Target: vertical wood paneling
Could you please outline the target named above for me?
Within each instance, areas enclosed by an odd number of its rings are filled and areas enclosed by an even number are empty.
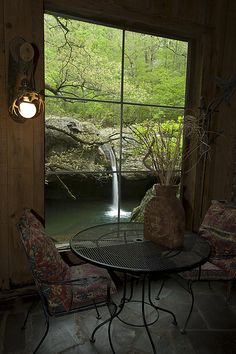
[[[216,78],[220,76],[220,70],[223,60],[222,44],[224,43],[226,34],[225,29],[227,18],[229,0],[223,3],[219,1],[215,1],[215,6],[206,15],[206,19],[207,31],[203,34],[201,39],[203,48],[201,53],[197,53],[195,57],[199,59],[199,54],[202,59],[202,70],[197,70],[197,74],[201,76],[201,81],[200,94],[205,100],[208,103],[212,101],[217,93]],[[197,166],[195,173],[190,173],[193,175],[186,181],[187,189],[191,199],[186,200],[191,200],[189,204],[192,209],[192,220],[190,224],[194,230],[198,230],[200,224],[210,203],[211,199],[217,199],[217,194],[212,193],[212,186],[214,186],[217,176],[214,172],[214,162],[219,160],[220,155],[217,153],[215,144],[211,144],[210,156],[202,160]],[[220,114],[214,114],[214,116],[209,127],[209,131],[218,131],[217,124],[218,120],[222,120]],[[194,87],[197,81],[193,80]],[[227,145],[229,145],[231,141],[227,141]],[[222,185],[226,183],[225,179]],[[190,213],[189,209],[186,213]]]
[[[175,11],[173,14],[178,20],[183,19],[183,20],[192,22],[197,24],[204,25],[206,24],[206,17],[209,1],[199,0],[201,1],[187,0],[182,0],[180,3],[178,0],[173,2],[175,5]],[[172,3],[172,7],[173,9],[173,5]]]
[[[21,37],[30,42],[35,43],[40,49],[43,45],[43,1],[34,2],[27,0],[2,0],[4,17],[2,22],[4,25],[4,37],[2,42],[5,45],[3,69],[6,77],[2,77],[1,84],[5,87],[4,91],[6,94],[4,101],[4,108],[2,113],[5,123],[5,130],[2,131],[3,138],[6,143],[2,159],[4,159],[6,168],[4,173],[5,177],[0,185],[2,188],[1,192],[5,193],[3,184],[6,183],[6,194],[7,203],[5,207],[6,212],[5,219],[7,226],[4,231],[4,243],[9,246],[8,257],[4,257],[8,266],[8,271],[5,270],[2,276],[4,285],[10,282],[13,286],[22,283],[26,282],[31,279],[23,250],[19,242],[19,236],[16,230],[16,224],[20,215],[25,207],[33,208],[42,214],[43,212],[43,176],[44,172],[43,165],[43,147],[44,143],[43,124],[43,117],[33,120],[29,120],[21,124],[14,121],[9,117],[8,110],[7,94],[8,80],[8,61],[9,45],[12,39],[16,37]],[[43,88],[43,58],[42,56],[36,72],[37,78],[37,88]],[[2,240],[0,250],[4,245]]]
[[[201,95],[202,85],[202,75],[204,60],[204,45],[205,39],[203,35],[190,43],[189,73],[187,89],[188,90],[187,99],[187,107],[186,114],[194,115],[198,114],[199,108],[199,103]],[[187,172],[183,172],[182,177],[182,196],[183,204],[185,209],[186,217],[186,228],[191,230],[193,226],[195,214],[196,202],[196,197],[195,193],[196,185],[201,183],[201,180],[197,179],[198,166],[193,164],[192,161],[183,161],[182,170]]]
[[[87,1],[79,0],[72,0],[69,2],[65,0],[44,0],[45,10],[52,12],[66,14],[70,16],[92,20],[106,24],[106,23],[123,28],[135,30],[143,32],[156,33],[160,35],[167,35],[177,37],[187,37],[192,38],[201,31],[203,31],[204,23],[204,17],[199,16],[199,8],[201,7],[205,8],[210,0],[201,0],[197,2],[191,1],[189,6],[186,1],[184,10],[183,7],[183,0],[163,0],[153,1],[132,0],[128,1],[124,0],[116,0],[110,1],[104,0],[100,1],[92,0]],[[195,18],[201,19],[200,24]],[[202,14],[202,9],[200,12]]]
[[[214,54],[214,49],[215,37],[213,31],[209,31],[202,37],[202,62],[201,81],[200,94],[208,104],[215,95],[216,84],[215,80],[217,67],[215,59],[217,58]],[[195,182],[193,188],[193,212],[192,229],[197,231],[202,220],[203,215],[206,211],[203,211],[203,200],[206,196],[205,188],[206,172],[207,167],[208,169],[209,160],[206,154],[197,165],[196,167]],[[197,114],[199,114],[199,105],[198,107]],[[200,102],[199,100],[198,106]]]
[[[21,282],[26,282],[32,278],[29,275],[29,268],[26,259],[25,253],[20,243],[19,236],[16,230],[16,224],[24,207],[33,207],[33,196],[34,178],[32,166],[28,168],[21,169],[17,168],[15,169],[10,169],[9,174],[8,181],[9,189],[11,192],[12,197],[9,201],[9,211],[11,211],[8,216],[10,230],[9,228],[9,269],[10,279],[12,284],[17,284]]]
[[[94,0],[85,1],[81,0],[70,0],[70,3],[66,0],[45,0],[44,2],[46,10],[78,16],[100,17],[104,15],[108,18],[128,18],[130,22],[139,19],[137,18],[154,17],[160,19],[168,18],[169,23],[172,20],[177,19],[178,21],[185,20],[185,22],[193,23],[203,25],[205,24],[206,8],[211,7],[212,9],[212,1],[206,0],[201,0],[197,1],[193,0],[128,0],[115,0],[111,1],[103,0],[98,1]]]
[[[223,55],[224,57],[224,43],[227,37],[226,28],[230,0],[223,3],[219,0],[218,0],[214,9],[214,16],[209,11],[208,21],[213,29],[211,43],[212,48],[207,59],[206,56],[205,65],[206,69],[204,74],[205,78],[203,84],[203,90],[202,88],[203,95],[208,103],[220,92],[217,89],[216,81],[217,77],[222,77],[222,65],[225,66]],[[226,181],[221,179],[221,167],[217,175],[214,171],[215,162],[219,160],[220,156],[217,151],[217,145],[221,138],[217,138],[217,140],[211,144],[211,149],[209,158],[205,161],[206,165],[203,168],[203,176],[202,174],[203,181],[202,188],[198,190],[200,197],[199,196],[195,216],[195,225],[198,226],[204,216],[205,213],[209,206],[212,199],[226,199],[226,196],[219,198],[219,194],[213,192],[213,186],[217,183],[217,179],[221,180],[220,184],[225,185]],[[221,105],[220,112],[213,113],[209,129],[211,132],[219,132],[219,121],[222,121],[224,113],[224,109]],[[230,141],[228,140],[226,144],[229,145]]]
[[[21,124],[17,123],[10,118],[7,120],[8,134],[8,146],[7,144],[8,150],[8,168],[11,169],[21,168],[22,169],[32,166],[33,158],[33,148],[32,150],[33,145],[32,122],[28,121]]]
[[[209,172],[209,180],[215,181],[212,183],[208,183],[209,187],[209,199],[225,199],[230,200],[232,191],[233,175],[233,166],[234,160],[233,151],[235,143],[235,136],[236,122],[235,118],[236,104],[236,92],[231,99],[230,104],[224,103],[220,106],[219,112],[216,117],[215,125],[214,126],[217,132],[221,133],[219,137],[217,138],[214,151],[215,151],[214,157],[212,161],[211,168]],[[222,78],[228,79],[231,77],[236,77],[236,52],[235,48],[236,28],[235,24],[236,22],[236,3],[229,0],[229,7],[225,21],[225,36],[221,40],[218,54],[221,59],[219,65],[218,76]]]
[[[4,5],[2,0],[0,3],[0,201],[1,199],[0,206],[0,288],[9,288],[9,253],[8,236],[9,232],[8,213],[8,186],[7,182],[8,176],[7,145],[7,128],[5,111],[7,106],[6,102],[6,98],[5,63],[5,54],[4,31]]]
[[[34,208],[38,214],[44,216],[44,138],[45,134],[44,119],[44,115],[42,114],[33,121],[33,133],[34,147],[33,145],[34,159],[33,161],[34,165],[33,169],[34,171],[34,189],[33,202]],[[40,55],[38,61],[38,69],[35,74],[35,81],[37,84],[37,90],[42,90],[44,87],[44,20],[43,22],[44,11],[43,6],[39,4],[35,10],[34,8],[34,16],[32,16],[32,21],[34,21],[34,17],[37,16],[37,25],[36,29],[33,23],[32,25],[34,28],[34,35],[37,40],[38,44],[38,48],[40,48]]]

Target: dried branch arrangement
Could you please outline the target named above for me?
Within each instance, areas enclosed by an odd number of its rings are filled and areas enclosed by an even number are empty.
[[[200,126],[196,117],[189,115],[183,119],[179,117],[178,121],[157,122],[151,125],[147,124],[145,126],[137,125],[129,127],[136,142],[139,153],[144,154],[143,161],[144,166],[155,174],[161,185],[167,185],[176,184],[181,169],[182,161],[190,158],[195,153],[201,151],[198,155],[198,160],[191,168],[201,159],[201,157],[209,151],[209,146],[207,142],[207,137],[205,132]],[[183,136],[191,141],[183,153]]]

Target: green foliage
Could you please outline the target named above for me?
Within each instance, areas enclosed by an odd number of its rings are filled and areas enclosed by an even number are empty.
[[[159,180],[161,184],[166,184],[166,185],[175,183],[178,173],[181,168],[182,154],[183,122],[183,118],[179,116],[177,120],[159,121],[154,123],[149,121],[142,124],[129,126],[136,143],[136,155],[143,155],[143,162],[146,168],[154,172]]]
[[[84,103],[67,100],[46,98],[46,116],[70,116],[82,120],[92,120],[98,127],[119,125],[120,106],[116,104],[112,105],[86,101],[86,99],[113,100],[119,101],[121,97],[121,91],[122,30],[49,15],[45,15],[45,60],[46,94],[85,99]],[[126,31],[125,42],[124,85],[124,100],[130,102],[166,105],[184,106],[186,73],[187,43],[165,38]],[[126,124],[140,123],[147,120],[157,121],[161,117],[168,120],[175,119],[182,113],[176,110],[159,109],[124,105],[125,111],[124,119]]]
[[[82,122],[90,122],[98,129],[109,128],[119,131],[121,105],[117,104],[121,99],[122,30],[65,18],[45,14],[45,62],[46,94],[68,97],[64,99],[46,98],[46,117],[73,117]],[[181,41],[133,32],[125,31],[124,74],[123,100],[132,104],[123,105],[123,141],[126,145],[123,154],[123,160],[133,155],[142,164],[141,157],[146,168],[157,172],[157,162],[150,152],[150,148],[156,155],[161,154],[165,161],[170,160],[170,165],[162,165],[162,169],[179,169],[182,150],[182,121],[179,117],[183,115],[183,109],[134,105],[132,103],[150,104],[166,106],[184,106],[187,57],[187,43]],[[50,164],[65,166],[69,163],[74,170],[83,169],[87,156],[83,156],[79,153],[67,152],[68,158],[62,154],[52,154]],[[125,136],[130,127],[133,134],[128,148]],[[116,103],[96,102],[91,100],[101,100],[116,101]],[[119,143],[113,140],[112,143],[119,152]],[[84,101],[77,101],[72,98],[80,98]],[[82,150],[86,155],[86,145]],[[96,169],[100,169],[98,162]],[[164,150],[165,143],[168,149]],[[177,141],[179,145],[176,151]]]

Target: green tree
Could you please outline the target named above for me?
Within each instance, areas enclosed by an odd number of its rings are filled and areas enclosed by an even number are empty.
[[[103,124],[110,126],[119,124],[119,106],[94,102],[87,102],[86,99],[107,100],[120,101],[122,42],[122,30],[49,15],[45,15],[45,60],[46,94],[68,97],[65,99],[47,99],[46,114],[52,116],[71,116],[83,120],[95,120],[98,126]],[[126,31],[125,46],[125,60],[124,97],[125,101],[166,105],[183,106],[186,76],[187,44],[183,42],[149,35]],[[163,117],[167,119],[177,118],[180,112],[162,109],[147,114],[148,109],[138,109],[134,106],[130,106],[126,111],[125,122],[141,121],[149,119],[153,120]],[[83,103],[79,103],[72,100],[74,98],[85,99]]]

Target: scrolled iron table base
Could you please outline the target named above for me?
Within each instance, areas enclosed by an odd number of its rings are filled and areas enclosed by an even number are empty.
[[[114,272],[120,272],[124,274],[124,282],[123,295],[119,305],[113,304],[115,309],[111,310],[111,304],[107,304],[110,312],[110,317],[95,328],[91,337],[91,342],[95,342],[95,335],[99,329],[106,324],[108,324],[108,336],[111,349],[113,354],[115,351],[111,336],[111,328],[114,319],[117,319],[128,325],[135,327],[144,327],[148,336],[154,354],[157,352],[149,329],[159,318],[159,311],[163,311],[171,315],[173,319],[173,324],[177,324],[175,314],[171,311],[164,308],[160,307],[153,302],[151,295],[151,283],[154,278],[162,278],[166,276],[173,275],[198,267],[205,263],[209,257],[211,249],[207,241],[195,234],[187,231],[184,236],[184,243],[182,247],[177,249],[169,249],[144,238],[144,227],[143,223],[125,222],[96,225],[79,232],[70,240],[70,245],[73,252],[82,259],[92,264],[105,268],[109,271]],[[142,281],[142,293],[140,297],[141,307],[141,318],[142,324],[131,323],[123,319],[123,311],[128,303],[137,302],[134,298],[132,279],[131,284],[130,295],[127,294],[127,277],[138,278]],[[155,320],[147,320],[146,306],[151,306],[156,312],[157,316]],[[192,296],[192,310],[194,299],[191,284],[189,284],[189,291]]]
[[[159,320],[159,311],[165,312],[169,314],[173,317],[173,324],[177,326],[177,322],[175,314],[171,311],[164,308],[158,306],[153,303],[151,296],[151,278],[147,275],[141,275],[140,278],[142,282],[142,291],[141,300],[133,300],[134,293],[133,290],[133,279],[131,276],[131,282],[130,286],[131,290],[129,296],[127,296],[127,275],[125,272],[124,277],[123,295],[119,305],[115,305],[115,310],[112,312],[110,317],[98,325],[93,331],[90,341],[91,343],[95,343],[95,335],[98,330],[104,325],[108,323],[108,337],[110,346],[113,354],[115,350],[112,342],[111,329],[113,321],[116,318],[126,325],[134,327],[144,327],[148,336],[152,349],[154,354],[156,354],[156,350],[151,333],[150,332],[149,327],[155,323]],[[138,324],[126,321],[120,316],[125,308],[125,304],[136,303],[141,302],[142,314],[142,320],[143,324]],[[157,315],[155,319],[149,322],[147,320],[145,310],[145,305],[149,306],[155,310]],[[146,280],[148,284],[147,293],[148,302],[146,301]]]

